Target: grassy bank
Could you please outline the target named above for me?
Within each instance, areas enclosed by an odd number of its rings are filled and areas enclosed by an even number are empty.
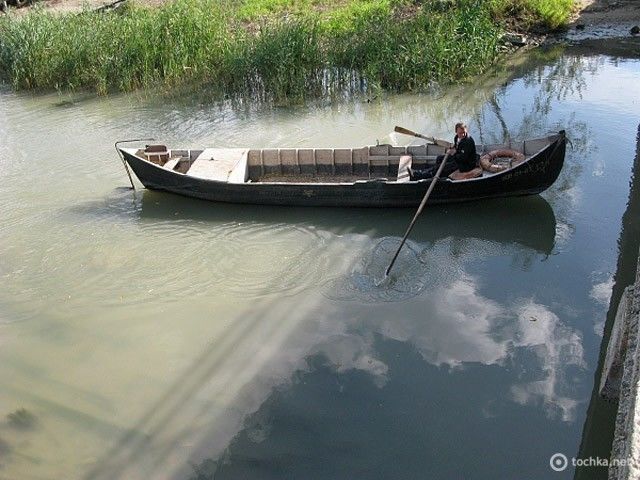
[[[37,8],[23,17],[0,16],[0,74],[18,89],[92,89],[100,93],[162,86],[166,88],[196,82],[208,83],[222,93],[282,97],[325,94],[336,89],[418,90],[438,81],[454,81],[473,76],[489,66],[497,57],[501,20],[516,13],[521,17],[554,27],[568,15],[568,9],[558,10],[557,6],[572,0],[427,0],[417,3],[400,0],[176,0],[155,8],[132,4],[116,12],[55,15]]]
[[[542,31],[555,30],[561,28],[566,25],[573,10],[574,6],[574,0],[489,0],[490,6],[497,18],[505,20],[514,19],[520,29]]]

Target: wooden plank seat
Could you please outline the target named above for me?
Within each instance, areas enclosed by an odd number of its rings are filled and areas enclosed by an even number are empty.
[[[165,145],[147,145],[144,150],[144,154],[148,160],[154,163],[158,164],[162,166],[169,160],[170,156],[170,152]]]
[[[211,180],[236,183],[242,183],[246,181],[246,171],[247,155],[248,149],[220,148],[208,148],[203,151],[194,161],[187,173],[190,176]]]
[[[180,160],[180,157],[173,157],[175,158],[170,158],[163,166],[163,168],[170,170],[174,170],[176,166]]]

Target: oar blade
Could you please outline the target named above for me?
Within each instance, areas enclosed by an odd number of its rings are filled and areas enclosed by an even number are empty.
[[[402,134],[409,135],[424,139],[434,144],[436,144],[445,148],[449,148],[454,147],[452,143],[445,140],[440,139],[418,133],[406,128],[399,126],[395,126],[394,131]]]
[[[419,138],[420,134],[418,133],[400,126],[395,126],[394,131],[398,133],[414,136],[418,136]]]

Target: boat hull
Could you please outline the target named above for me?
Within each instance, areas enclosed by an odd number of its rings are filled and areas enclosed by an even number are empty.
[[[120,149],[124,159],[146,188],[165,191],[184,196],[219,202],[250,204],[308,206],[351,207],[414,207],[420,203],[432,180],[424,180],[416,182],[399,182],[383,179],[363,180],[350,183],[307,183],[261,182],[234,183],[203,179],[165,169],[138,156],[125,149]],[[557,139],[528,160],[506,171],[475,179],[455,181],[444,179],[438,181],[429,199],[429,203],[444,203],[483,200],[481,199],[538,194],[552,185],[559,175],[564,161],[566,142],[564,135],[559,135]]]

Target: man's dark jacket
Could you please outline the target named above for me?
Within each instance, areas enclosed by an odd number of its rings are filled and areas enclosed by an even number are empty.
[[[477,159],[475,142],[471,136],[467,136],[459,140],[457,135],[454,140],[454,144],[457,151],[453,156],[453,159],[461,172],[467,172],[473,169],[477,166]]]

